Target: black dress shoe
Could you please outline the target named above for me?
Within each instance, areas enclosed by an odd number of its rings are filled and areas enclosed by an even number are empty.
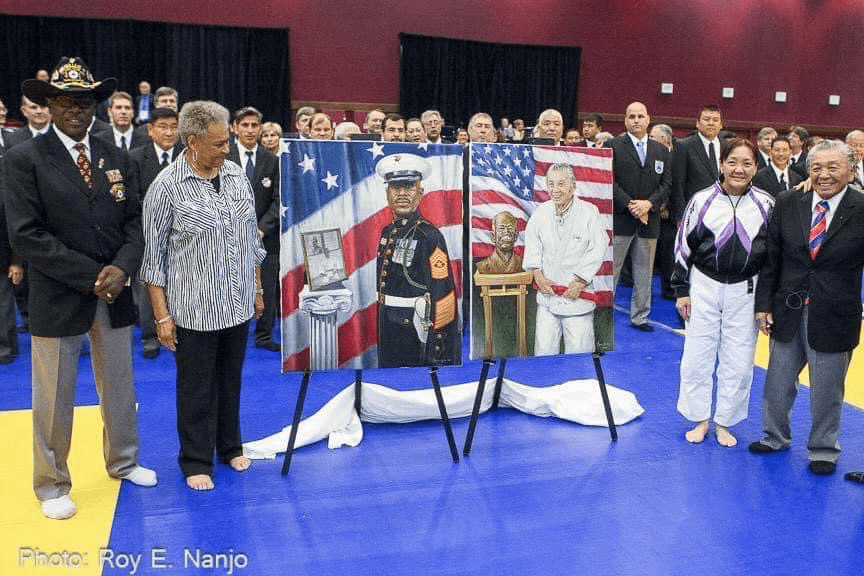
[[[667,291],[663,290],[660,296],[664,299],[673,301],[676,300],[676,296],[674,291]]]
[[[760,441],[756,441],[749,444],[748,449],[750,453],[757,454],[767,454],[776,452],[780,451]]]
[[[652,332],[654,331],[654,327],[646,322],[646,323],[641,324],[637,324],[631,323],[631,327],[632,327],[643,332]]]
[[[845,474],[844,478],[855,483],[864,484],[864,472],[850,472]]]
[[[256,342],[256,347],[259,348],[274,352],[278,352],[281,351],[281,347],[278,343],[271,341],[266,342]]]
[[[828,461],[816,460],[811,460],[808,466],[809,469],[813,474],[822,476],[834,474],[836,467],[836,463]]]
[[[143,357],[147,359],[154,359],[158,357],[160,353],[161,349],[159,348],[152,349],[143,349]]]

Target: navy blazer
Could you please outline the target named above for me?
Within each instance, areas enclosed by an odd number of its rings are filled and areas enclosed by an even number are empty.
[[[779,193],[792,188],[802,181],[801,176],[796,172],[790,168],[788,169],[789,179],[785,187],[781,185],[772,166],[768,166],[757,171],[752,181],[753,185],[771,194],[776,197]]]
[[[614,175],[613,196],[614,202],[613,225],[615,235],[628,236],[636,234],[646,238],[655,238],[659,237],[660,223],[659,208],[669,197],[671,185],[671,167],[669,150],[662,144],[649,138],[647,142],[646,159],[644,166],[640,165],[637,151],[629,135],[625,134],[605,142],[604,146],[613,148],[613,171]],[[653,205],[647,226],[643,224],[630,214],[627,204],[634,199],[649,199]]]
[[[143,207],[143,199],[149,187],[161,170],[161,158],[157,156],[153,143],[148,143],[147,145],[139,147],[129,152],[129,157],[133,164],[138,174],[139,191],[138,199]],[[179,142],[174,146],[171,158],[172,163],[182,151],[182,148]]]
[[[36,336],[54,337],[71,336],[85,333],[92,325],[98,299],[92,290],[97,277],[104,265],[116,265],[131,277],[139,268],[144,248],[136,172],[131,168],[127,155],[112,144],[90,135],[93,189],[86,186],[73,159],[52,128],[46,133],[13,148],[4,156],[7,222],[13,251],[29,263],[29,306],[31,333]],[[130,289],[125,289],[109,307],[112,327],[128,326],[136,321],[136,311]]]
[[[276,156],[259,145],[256,151],[254,162],[255,166],[252,182],[258,226],[264,233],[262,240],[264,247],[268,254],[278,254],[279,250],[280,224],[280,205],[281,201],[280,192],[279,162]],[[228,159],[242,166],[236,142],[231,144]]]
[[[717,179],[717,166],[712,164],[698,133],[678,141],[672,154],[672,170],[673,184],[670,205],[670,209],[676,220],[681,220],[684,208],[695,193],[711,186]],[[721,150],[715,150],[718,161],[721,154]]]
[[[782,192],[777,198],[767,232],[767,258],[760,272],[755,297],[755,311],[773,313],[774,321],[772,336],[782,342],[789,342],[799,332],[804,298],[809,296],[808,331],[807,337],[810,347],[821,352],[835,353],[852,350],[859,342],[862,310],[861,291],[864,266],[864,193],[848,186],[846,192],[831,220],[826,236],[815,260],[810,259],[808,242],[812,216],[812,192],[804,194],[796,190]]]

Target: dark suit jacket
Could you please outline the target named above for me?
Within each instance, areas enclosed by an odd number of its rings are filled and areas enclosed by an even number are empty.
[[[659,207],[669,198],[671,183],[671,167],[669,150],[658,142],[648,139],[645,165],[641,167],[636,149],[628,133],[606,141],[605,146],[613,149],[613,165],[614,179],[613,194],[614,202],[613,225],[615,235],[629,236],[635,234],[647,238],[658,238],[660,225]],[[653,205],[647,226],[642,224],[629,213],[628,204],[632,199],[649,199]]]
[[[764,168],[770,164],[770,156],[767,162],[762,153],[760,149],[757,152],[757,170]]]
[[[132,276],[140,266],[143,250],[140,209],[137,196],[137,177],[129,163],[128,156],[112,144],[90,136],[93,189],[86,186],[71,156],[53,130],[14,148],[4,156],[7,218],[12,249],[29,263],[29,310],[32,335],[54,337],[83,334],[91,327],[96,310],[97,298],[93,292],[93,286],[102,266],[113,264]],[[126,288],[109,307],[112,326],[119,327],[131,325],[137,318],[131,290]],[[129,193],[120,201],[116,201],[108,173],[109,169],[116,180],[115,190],[121,183]]]
[[[686,205],[695,193],[711,186],[716,180],[716,166],[712,166],[698,133],[678,141],[672,154],[672,175],[673,181],[670,208],[676,220],[680,220]],[[721,152],[718,148],[715,152],[719,161]]]
[[[803,180],[809,177],[808,173],[806,161],[808,153],[807,151],[803,151],[798,159],[794,164],[790,162],[790,169],[796,172],[800,175]]]
[[[129,157],[138,175],[139,193],[139,201],[143,207],[143,199],[149,187],[161,170],[161,158],[157,155],[152,143],[139,147],[129,152]],[[171,159],[172,163],[182,151],[179,142],[173,149]]]
[[[4,139],[6,143],[6,149],[8,150],[17,145],[27,141],[33,138],[32,133],[30,130],[29,126],[25,125],[14,130],[10,133],[4,134]]]
[[[774,317],[773,337],[782,342],[789,342],[798,333],[802,312],[801,300],[809,293],[808,342],[813,349],[822,352],[839,352],[852,350],[859,342],[862,309],[861,296],[862,271],[864,267],[864,194],[849,186],[832,219],[821,248],[815,260],[810,259],[808,243],[812,214],[811,206],[813,192],[803,194],[794,190],[781,193],[777,198],[767,232],[767,257],[759,276],[755,298],[755,311],[772,312]]]
[[[110,125],[106,128],[97,129],[94,124],[91,134],[113,144],[115,142],[114,137],[113,129]],[[127,143],[128,151],[132,150],[150,142],[149,137],[143,137],[137,130],[133,129],[131,140]]]
[[[277,157],[259,145],[256,152],[254,161],[255,169],[252,183],[255,199],[256,213],[258,220],[258,226],[264,233],[262,240],[264,247],[268,254],[278,254],[279,250],[280,222],[280,206],[279,163]],[[237,144],[232,143],[228,159],[242,166]]]
[[[801,176],[796,172],[790,168],[788,171],[789,175],[787,185],[782,187],[772,166],[758,170],[752,181],[753,185],[766,191],[776,197],[781,192],[789,189],[799,184],[802,180]]]

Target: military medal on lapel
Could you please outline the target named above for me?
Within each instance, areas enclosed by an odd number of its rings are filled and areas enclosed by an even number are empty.
[[[117,169],[106,170],[105,174],[111,186],[110,193],[114,198],[116,202],[122,202],[126,200],[125,189],[122,173]]]

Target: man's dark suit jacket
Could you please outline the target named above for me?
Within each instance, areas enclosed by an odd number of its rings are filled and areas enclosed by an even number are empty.
[[[613,225],[615,235],[626,236],[637,234],[641,237],[650,238],[657,238],[660,230],[660,220],[659,209],[662,203],[669,198],[672,174],[669,151],[664,145],[648,138],[645,165],[641,167],[636,149],[628,133],[604,142],[604,146],[613,148],[613,165],[614,179],[613,194],[614,202]],[[630,214],[628,207],[629,201],[635,199],[652,201],[653,207],[649,216],[648,224],[644,225]]]
[[[670,209],[676,220],[681,220],[684,208],[695,193],[711,186],[717,179],[716,166],[712,166],[708,155],[698,133],[678,141],[672,154],[672,175],[673,181],[670,205]],[[721,152],[718,148],[715,152],[719,161]]]
[[[767,230],[767,257],[759,276],[755,298],[755,311],[772,312],[774,318],[773,337],[782,342],[788,342],[797,334],[800,326],[804,297],[809,295],[808,332],[807,337],[810,347],[821,352],[840,352],[852,350],[859,342],[862,308],[861,298],[862,274],[864,267],[864,194],[848,186],[846,192],[835,212],[816,260],[811,260],[808,244],[812,215],[811,205],[813,192],[805,194],[795,190],[782,192],[777,198]]]
[[[151,142],[149,137],[142,137],[141,133],[134,129],[133,130],[130,142],[127,142],[127,152]],[[113,129],[109,124],[107,128],[96,129],[95,124],[91,132],[91,134],[113,144],[115,142]]]
[[[14,130],[10,133],[4,134],[4,139],[6,143],[6,149],[8,150],[17,145],[32,139],[33,136],[29,126],[25,125]]]
[[[262,240],[264,247],[268,254],[278,254],[279,250],[280,222],[280,208],[279,164],[277,157],[259,145],[256,151],[254,162],[254,176],[251,183],[254,191],[256,212],[259,227],[264,233]],[[228,159],[242,166],[237,143],[232,143]]]
[[[804,179],[809,177],[806,160],[808,153],[805,149],[800,155],[798,159],[795,163],[790,163],[790,170],[794,170],[796,172]]]
[[[802,180],[801,176],[796,172],[790,168],[788,171],[789,179],[785,186],[781,186],[773,167],[769,166],[758,170],[752,181],[753,185],[771,194],[776,197],[781,192],[791,188],[799,184]]]
[[[150,185],[161,170],[161,153],[158,157],[154,146],[152,143],[139,147],[129,152],[129,157],[137,171],[139,187],[139,201],[143,207],[143,200]],[[181,152],[181,147],[178,142],[174,147],[171,156],[172,163]]]
[[[757,153],[757,171],[770,165],[770,155],[767,162],[760,149]]]
[[[30,284],[29,305],[31,333],[36,336],[57,337],[84,334],[92,325],[98,302],[92,288],[100,271],[106,265],[115,265],[131,276],[140,266],[144,245],[141,224],[137,177],[129,163],[128,156],[112,144],[90,136],[93,189],[86,187],[75,163],[52,128],[46,133],[13,148],[4,156],[7,218],[12,249],[29,263]],[[109,308],[112,327],[132,325],[137,316],[130,289],[124,289]],[[111,176],[116,190],[121,183],[127,193],[120,202],[112,194]]]

